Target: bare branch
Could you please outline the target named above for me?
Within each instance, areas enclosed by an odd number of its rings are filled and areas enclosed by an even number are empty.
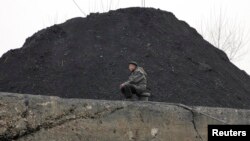
[[[243,50],[248,41],[246,38],[246,32],[245,28],[238,23],[237,24],[238,19],[231,20],[226,16],[226,12],[223,12],[222,8],[219,9],[219,14],[214,16],[215,12],[210,14],[210,20],[209,18],[210,24],[207,20],[204,25],[206,30],[204,30],[203,26],[203,22],[201,22],[200,32],[205,39],[206,39],[218,48],[224,50],[227,54],[230,60],[234,60],[236,58],[242,57],[243,54],[240,54]]]
[[[79,6],[76,2],[77,1],[73,0],[74,3],[81,13],[85,16],[86,16],[86,14]]]

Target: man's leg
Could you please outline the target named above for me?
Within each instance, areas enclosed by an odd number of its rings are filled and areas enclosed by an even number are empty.
[[[127,86],[123,86],[121,89],[122,94],[123,94],[126,99],[128,98],[132,98],[130,97],[132,96],[130,91]]]
[[[134,95],[136,91],[134,86],[130,84],[128,84],[124,86],[121,88],[121,91],[124,95],[126,99],[129,99],[134,100],[134,96],[133,93]]]

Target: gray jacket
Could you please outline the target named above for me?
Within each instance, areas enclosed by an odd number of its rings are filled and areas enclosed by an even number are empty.
[[[147,74],[144,70],[143,68],[138,66],[132,73],[131,71],[131,73],[128,80],[124,83],[125,85],[128,84],[134,84],[137,89],[138,89],[138,93],[140,93],[146,90],[147,84]]]

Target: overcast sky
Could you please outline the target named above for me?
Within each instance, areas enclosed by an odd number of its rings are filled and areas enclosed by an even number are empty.
[[[114,9],[135,6],[141,6],[141,0],[75,0],[83,11],[83,13],[78,9],[72,0],[0,0],[0,56],[8,50],[21,47],[25,41],[26,38],[31,36],[37,31],[54,24],[61,23],[68,19],[79,16],[84,17],[84,13],[95,12],[97,11],[102,12],[110,9]],[[232,21],[236,19],[240,25],[244,25],[247,32],[250,31],[250,0],[146,0],[146,7],[153,7],[172,12],[180,19],[185,21],[193,27],[200,28],[200,23],[210,18],[212,12],[218,13],[221,7],[225,10],[227,15]],[[239,60],[234,61],[233,63],[243,70],[250,74],[250,50]],[[245,47],[250,49],[250,42]]]

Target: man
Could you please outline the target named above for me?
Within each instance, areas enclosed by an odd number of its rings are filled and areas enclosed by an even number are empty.
[[[130,63],[129,61],[129,70],[131,73],[128,80],[120,85],[121,92],[124,94],[125,98],[130,100],[134,100],[134,95],[135,95],[140,99],[138,100],[147,101],[148,99],[149,93],[146,93],[147,85],[147,74],[142,67],[139,67],[137,63],[135,61],[131,61]]]

